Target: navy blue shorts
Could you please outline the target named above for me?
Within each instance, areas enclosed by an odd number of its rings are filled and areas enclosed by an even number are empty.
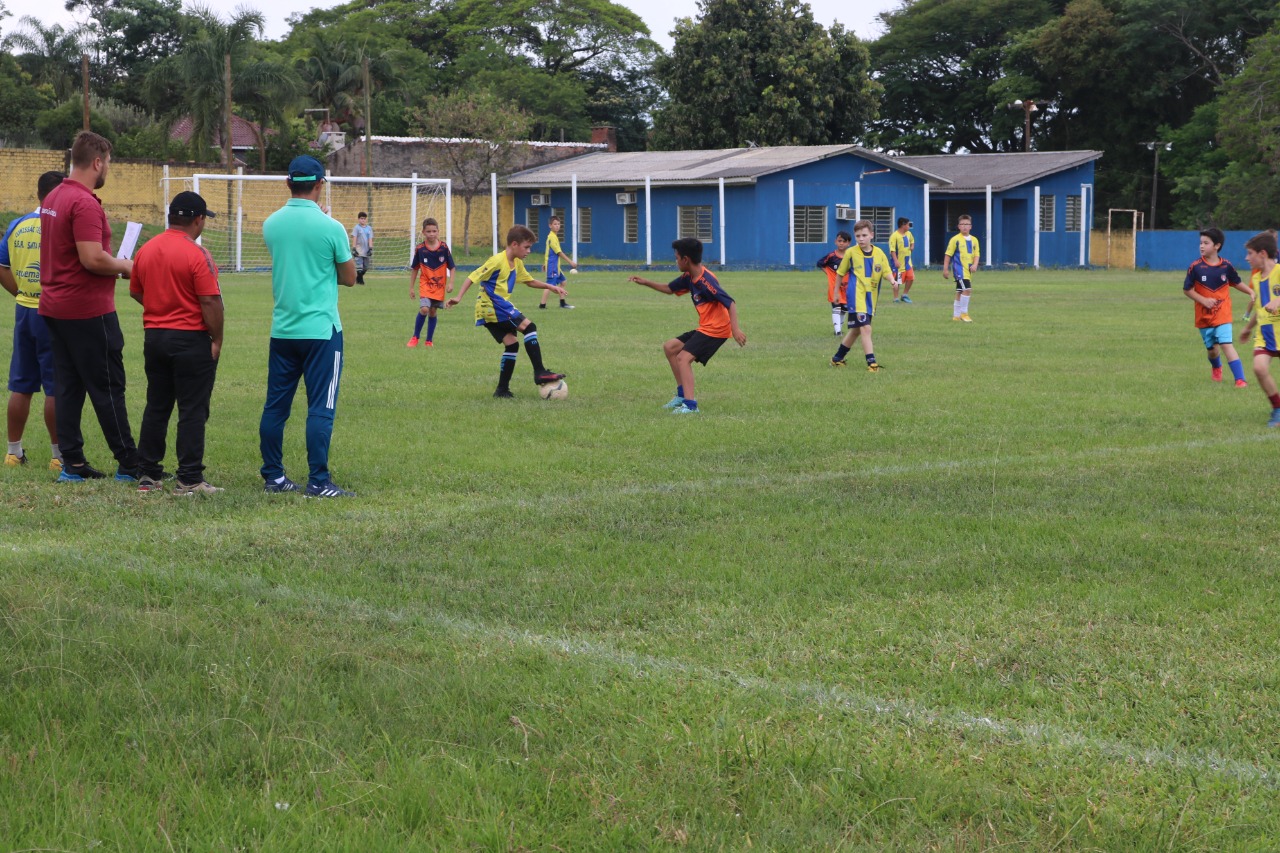
[[[56,390],[51,337],[44,319],[39,315],[37,309],[16,305],[15,311],[14,335],[8,387],[9,391],[22,394],[33,394],[42,389],[46,396],[56,397]]]

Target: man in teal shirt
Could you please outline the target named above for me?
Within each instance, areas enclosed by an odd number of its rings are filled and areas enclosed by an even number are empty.
[[[299,156],[290,163],[287,183],[293,198],[264,221],[263,236],[272,258],[273,317],[269,352],[268,389],[260,426],[261,473],[268,493],[296,491],[300,487],[286,476],[283,465],[283,434],[300,379],[305,383],[308,402],[306,433],[309,475],[305,493],[307,497],[354,497],[354,493],[338,487],[329,476],[328,457],[342,366],[343,335],[338,310],[338,285],[350,287],[356,283],[355,266],[344,227],[317,205],[325,178],[324,166],[312,156]]]

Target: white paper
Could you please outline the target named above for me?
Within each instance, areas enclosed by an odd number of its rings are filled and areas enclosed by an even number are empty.
[[[131,259],[136,248],[142,229],[142,224],[137,222],[130,221],[126,223],[126,228],[124,236],[121,242],[117,257],[121,259]]]

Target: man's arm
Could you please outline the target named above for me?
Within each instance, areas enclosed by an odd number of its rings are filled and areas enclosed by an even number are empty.
[[[127,277],[131,274],[133,265],[131,260],[116,258],[102,248],[100,243],[92,241],[77,241],[76,245],[78,257],[82,265],[90,272],[98,275]]]
[[[640,276],[630,276],[628,281],[648,287],[662,293],[670,295],[674,293],[668,284],[658,282],[646,279]]]
[[[18,289],[15,276],[14,276],[10,267],[6,266],[0,266],[0,284],[7,292],[16,297],[18,294]]]
[[[211,340],[211,354],[214,361],[218,360],[223,341],[224,321],[224,304],[220,295],[201,295],[199,298],[203,321],[208,328]]]
[[[338,285],[353,287],[356,281],[356,271],[354,258],[350,258],[342,263],[336,264]]]

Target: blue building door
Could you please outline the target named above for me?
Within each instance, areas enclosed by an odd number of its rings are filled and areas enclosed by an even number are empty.
[[[1031,264],[1028,242],[1029,223],[1028,216],[1028,202],[1024,199],[1004,199],[1001,203],[1002,220],[1000,232],[999,263]]]

